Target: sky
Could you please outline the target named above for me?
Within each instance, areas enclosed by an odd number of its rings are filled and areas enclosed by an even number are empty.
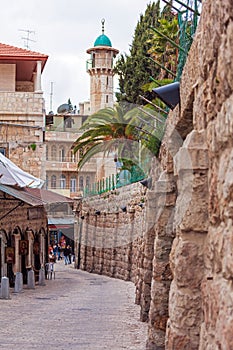
[[[96,1],[92,0],[85,1],[75,0],[7,0],[1,8],[1,19],[0,23],[1,43],[23,48],[26,48],[28,42],[29,49],[49,56],[48,60],[42,75],[42,89],[44,93],[46,112],[47,114],[51,109],[56,113],[58,106],[67,102],[70,97],[72,105],[77,105],[81,102],[89,100],[90,93],[89,76],[86,71],[87,49],[93,47],[94,41],[101,33],[101,20],[105,18],[105,33],[110,39],[114,48],[118,49],[121,53],[128,52],[133,39],[134,31],[141,14],[145,12],[149,0],[100,0]],[[29,35],[30,41],[23,39],[28,37],[28,31],[32,32]],[[115,91],[117,88],[117,81],[115,81]],[[51,87],[53,92],[51,99]]]

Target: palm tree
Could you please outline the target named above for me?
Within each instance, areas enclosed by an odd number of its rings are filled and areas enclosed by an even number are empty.
[[[102,109],[87,118],[80,129],[85,132],[75,141],[73,149],[74,153],[82,150],[82,156],[78,163],[78,169],[82,168],[85,163],[98,153],[103,152],[105,154],[113,151],[118,153],[117,158],[123,164],[121,168],[131,170],[136,167],[140,168],[142,159],[151,158],[158,154],[162,133],[163,127],[155,127],[154,121],[151,122],[150,116],[134,106],[130,109],[126,110],[125,106],[117,105],[113,108]],[[146,153],[150,155],[146,157]],[[151,113],[155,113],[153,110]],[[161,124],[164,125],[163,121]]]

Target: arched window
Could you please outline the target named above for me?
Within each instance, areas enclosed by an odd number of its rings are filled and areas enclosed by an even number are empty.
[[[46,173],[46,181],[45,185],[46,187],[46,191],[48,188],[48,183],[49,179],[48,181],[48,175]]]
[[[79,186],[80,190],[83,190],[84,184],[83,176],[80,176],[79,179]]]
[[[60,155],[59,153],[60,159],[58,159],[62,162],[66,161],[65,160],[65,151],[64,147],[61,147],[60,150]]]
[[[70,182],[70,190],[72,193],[76,192],[76,178],[75,177],[71,177]]]
[[[51,158],[52,160],[56,160],[57,156],[57,149],[55,145],[54,144],[51,148]]]
[[[86,178],[86,186],[89,190],[90,186],[90,178],[88,175]]]
[[[70,154],[70,161],[74,163],[76,162],[76,154],[74,154],[74,153],[71,149]]]
[[[56,176],[54,175],[52,175],[51,180],[51,188],[54,188],[55,190],[56,186]]]
[[[49,159],[48,154],[48,145],[46,143],[46,160],[48,160]]]
[[[65,189],[66,187],[66,176],[63,174],[61,174],[60,179],[60,187],[61,189]]]

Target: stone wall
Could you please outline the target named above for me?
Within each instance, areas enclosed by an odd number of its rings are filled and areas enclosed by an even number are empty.
[[[44,180],[46,179],[45,165],[43,166],[46,156],[46,150],[44,140],[44,128],[45,124],[44,109],[44,101],[42,93],[18,92],[0,92],[0,147],[5,149],[8,158],[25,171]]]
[[[78,244],[80,244],[81,258],[80,267],[86,271],[103,274],[113,277],[136,282],[138,272],[139,248],[142,243],[142,237],[144,230],[145,202],[145,188],[139,183],[134,185],[126,186],[107,194],[103,194],[83,201],[82,210],[79,214],[78,221],[78,231],[76,234]]]
[[[87,270],[134,281],[136,285],[136,301],[141,307],[141,321],[148,321],[148,337],[146,350],[197,350],[220,349],[229,350],[233,348],[233,313],[232,290],[233,268],[232,258],[233,244],[232,236],[233,224],[233,73],[233,1],[205,0],[200,21],[182,76],[180,93],[181,97],[180,105],[170,112],[167,120],[166,131],[160,151],[159,164],[154,164],[152,188],[145,193],[145,205],[140,220],[142,232],[132,244],[103,249],[97,253],[91,246],[91,242],[97,237],[96,222],[101,219],[90,215],[84,221],[89,220],[92,234],[91,239],[86,237],[86,246],[82,246],[82,254],[86,257],[81,266]],[[98,226],[105,232],[110,232],[117,241],[121,221],[129,235],[138,224],[133,213],[127,213],[127,220],[120,212],[111,215]],[[136,194],[132,191],[127,193],[129,202],[135,198]],[[99,210],[108,210],[109,200]],[[89,213],[97,204],[89,202]],[[86,233],[90,232],[90,228],[86,225]],[[124,237],[120,235],[119,244]]]
[[[206,0],[203,4],[201,19],[181,80],[181,103],[169,116],[166,133],[160,155],[165,171],[171,168],[170,155],[173,163],[173,173],[177,189],[173,225],[175,236],[170,255],[170,266],[172,273],[172,282],[170,288],[168,302],[168,319],[165,339],[160,343],[158,337],[159,332],[153,316],[160,311],[160,316],[166,309],[166,302],[161,312],[158,305],[151,303],[149,316],[149,333],[147,349],[201,349],[231,349],[233,345],[232,341],[233,310],[231,281],[232,277],[232,216],[233,182],[232,151],[233,142],[232,133],[233,129],[232,92],[232,70],[233,4],[229,1],[222,2]],[[159,294],[152,288],[151,297],[152,301]],[[164,290],[160,299],[165,300],[169,290]],[[153,271],[158,270],[158,264],[154,256]],[[153,273],[152,285],[157,283]],[[155,257],[157,248],[155,243]],[[158,319],[162,322],[162,315]]]

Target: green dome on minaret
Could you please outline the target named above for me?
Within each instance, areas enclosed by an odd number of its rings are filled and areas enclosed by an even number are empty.
[[[110,40],[104,33],[104,25],[105,21],[106,20],[102,19],[102,34],[95,40],[94,47],[99,46],[105,46],[112,47],[111,41]]]

